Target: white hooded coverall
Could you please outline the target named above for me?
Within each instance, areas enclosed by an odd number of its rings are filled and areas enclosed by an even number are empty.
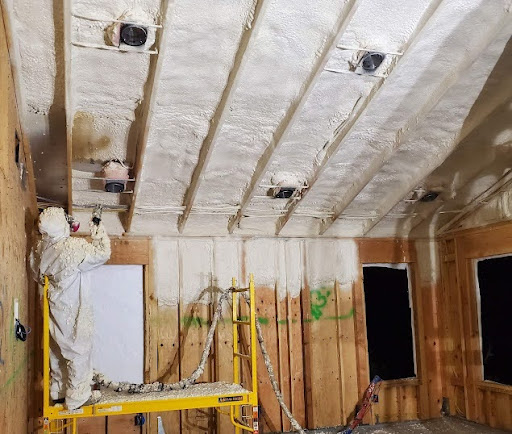
[[[31,257],[32,268],[41,283],[44,274],[50,279],[48,293],[50,313],[49,325],[50,335],[50,357],[51,379],[50,393],[53,400],[65,398],[67,409],[76,409],[83,405],[91,396],[91,388],[93,373],[92,361],[93,315],[90,299],[90,275],[89,271],[103,264],[109,259],[111,252],[109,239],[102,223],[96,225],[90,222],[92,244],[82,238],[70,237],[70,228],[63,209],[52,207],[42,212],[39,219],[39,230],[42,237]]]

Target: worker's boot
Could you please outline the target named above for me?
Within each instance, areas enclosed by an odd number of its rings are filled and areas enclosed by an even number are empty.
[[[82,406],[94,405],[95,404],[99,402],[101,398],[101,392],[98,390],[93,390],[91,396]]]

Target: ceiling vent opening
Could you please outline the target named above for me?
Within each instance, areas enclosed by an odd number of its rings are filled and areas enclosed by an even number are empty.
[[[427,202],[425,203],[432,202],[437,199],[438,195],[439,197],[439,192],[433,191],[427,191],[419,200],[422,202]]]
[[[271,188],[268,195],[276,199],[289,199],[302,189],[305,184],[295,174],[287,173],[281,173],[275,174],[271,177],[272,184]]]
[[[274,189],[274,198],[279,199],[287,199],[291,197],[295,192],[297,189],[294,187],[279,187]]]
[[[138,24],[125,23],[121,25],[120,34],[120,42],[121,42],[127,45],[137,47],[142,46],[146,43],[148,36],[147,28],[143,26]]]
[[[110,160],[104,164],[103,168],[104,184],[105,191],[111,193],[121,193],[125,191],[127,182],[129,178],[128,171],[128,167],[118,160]]]
[[[381,65],[385,58],[385,54],[377,52],[368,52],[363,55],[360,64],[364,71],[369,72],[373,72],[377,70],[380,65]]]

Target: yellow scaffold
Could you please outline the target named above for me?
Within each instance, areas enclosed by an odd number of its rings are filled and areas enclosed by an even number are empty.
[[[236,433],[240,434],[243,430],[259,434],[258,418],[256,343],[256,324],[254,279],[251,273],[249,288],[236,288],[236,279],[232,278],[233,352],[233,383],[201,383],[191,386],[184,390],[176,390],[169,392],[156,392],[151,394],[151,399],[136,400],[145,395],[110,392],[103,395],[98,403],[82,407],[76,410],[67,410],[61,404],[50,405],[49,316],[48,290],[50,281],[45,275],[43,298],[43,422],[44,434],[64,433],[64,428],[69,428],[68,432],[77,433],[77,419],[85,417],[97,417],[156,412],[160,412],[204,408],[216,408],[220,413],[229,414],[231,422],[236,428]],[[240,326],[248,326],[250,330],[250,354],[244,354],[239,351],[239,330]],[[248,360],[250,364],[251,380],[251,391],[241,386],[241,359]],[[249,321],[238,317],[240,293],[249,291]],[[242,407],[252,407],[249,416],[241,415]],[[221,411],[220,407],[230,407],[229,413]],[[252,419],[252,424],[245,424],[241,419]]]

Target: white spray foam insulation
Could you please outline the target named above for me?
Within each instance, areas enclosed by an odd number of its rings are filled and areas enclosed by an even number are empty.
[[[304,285],[303,277],[304,271],[304,242],[301,240],[295,240],[291,239],[285,241],[284,252],[285,258],[286,280],[286,289],[290,298],[295,298],[299,296]]]
[[[279,253],[278,246],[278,240],[261,238],[262,239],[252,239],[244,242],[245,256],[245,268],[247,273],[253,273],[256,279],[256,286],[263,286],[271,288],[275,288],[276,283],[278,276],[278,269],[277,271]]]
[[[350,75],[325,71],[321,76],[306,104],[300,117],[293,126],[287,139],[275,153],[273,161],[264,183],[269,183],[269,177],[274,173],[285,171],[298,172],[304,180],[314,167],[314,162],[322,157],[322,149],[326,142],[331,140],[336,129],[349,118],[357,103],[366,98],[370,90],[379,81],[375,77],[352,74]],[[413,31],[428,2],[424,1],[404,3],[400,1],[377,1],[362,1],[338,45],[350,47],[381,49],[397,53]],[[326,67],[337,70],[341,69],[348,72],[348,60],[354,61],[358,51],[335,50]],[[386,59],[390,62],[391,55]]]
[[[171,24],[164,32],[163,44],[166,50],[159,79],[155,84],[154,95],[156,106],[150,122],[150,129],[141,177],[142,181],[139,197],[144,197],[148,182],[160,183],[162,179],[168,180],[168,184],[163,185],[161,189],[153,189],[153,204],[181,205],[187,187],[197,160],[201,145],[208,131],[210,121],[224,89],[244,27],[250,21],[253,2],[248,0],[234,3],[230,2],[211,2],[204,0],[197,0],[193,2],[177,1],[173,6]]]
[[[131,229],[130,233],[136,235],[141,235],[154,236],[165,235],[169,236],[174,235],[178,235],[178,231],[176,223],[177,219],[175,216],[155,213],[153,214],[143,214],[143,215],[135,213],[133,217]]]
[[[254,273],[256,287],[277,288],[278,300],[283,300],[287,294],[292,298],[299,296],[304,284],[305,275],[308,276],[311,289],[325,285],[333,285],[337,280],[342,290],[351,290],[351,286],[359,274],[357,243],[352,239],[334,240],[256,238],[247,240],[227,238],[183,238],[155,237],[152,242],[153,254],[155,261],[155,290],[159,305],[168,306],[175,306],[179,303],[178,288],[181,284],[180,300],[185,305],[196,302],[207,303],[212,300],[207,296],[198,301],[200,293],[212,285],[225,289],[231,286],[231,277],[236,276],[239,285],[247,284],[248,273]],[[305,254],[307,263],[307,273],[304,269]],[[241,275],[244,269],[247,276]],[[245,266],[241,263],[245,260]]]
[[[170,9],[169,25],[163,30],[165,52],[162,73],[154,87],[155,111],[151,121],[138,205],[181,206],[199,151],[224,86],[244,27],[251,19],[252,1],[218,5],[196,0],[193,5],[178,0]],[[265,12],[255,45],[247,53],[248,65],[241,73],[235,96],[196,200],[197,205],[236,205],[266,144],[289,104],[297,94],[336,19],[347,4],[325,0],[297,5],[284,0],[274,0]],[[404,65],[399,64],[374,107],[362,120],[297,211],[329,210],[365,168],[377,167],[395,146],[398,131],[445,74],[449,75],[511,6],[509,1],[458,0],[443,3]],[[95,150],[90,159],[133,158],[133,148],[129,153],[126,144],[135,112],[142,99],[150,55],[110,52],[87,48],[71,47],[71,101],[82,131]],[[472,99],[491,65],[498,46],[493,44],[455,86],[466,92],[450,92],[420,127],[415,139],[407,142],[347,211],[354,212],[379,211],[399,185],[411,185],[436,165],[428,159],[429,146],[436,145],[436,155],[447,154]],[[51,1],[43,0],[35,7],[30,1],[5,2],[13,34],[13,58],[20,89],[22,112],[42,119],[24,126],[42,142],[48,132],[44,125],[50,109],[55,107],[56,55],[63,42],[55,36],[54,20],[60,19],[61,11]],[[306,179],[322,154],[322,146],[348,115],[359,97],[366,95],[374,79],[324,72],[264,179],[267,183],[274,172],[287,171]],[[387,2],[383,0],[362,0],[339,44],[400,52],[429,2]],[[117,18],[127,13],[144,21],[160,21],[158,0],[131,1],[75,0],[71,3],[76,14],[100,18]],[[478,194],[497,174],[483,174],[480,181],[463,188],[462,181],[478,170],[475,163],[468,162],[468,170],[457,171],[457,179],[440,173],[438,180],[451,190],[462,188],[456,207]],[[176,234],[176,214],[135,214],[132,227],[133,234]],[[225,235],[228,216],[190,215],[186,235]],[[319,218],[295,216],[285,227],[281,235],[310,236],[318,234]],[[102,24],[71,19],[73,40],[101,43]],[[276,217],[243,219],[238,234],[273,235]],[[408,221],[386,218],[370,232],[371,236],[407,234]],[[328,234],[347,236],[361,235],[365,227],[360,221],[335,222]],[[76,192],[72,198],[79,203],[94,202],[119,203],[119,197]],[[285,201],[253,199],[249,210],[272,212],[283,208]],[[337,50],[327,65],[346,70],[352,52]],[[124,231],[116,213],[104,218],[110,234]],[[493,208],[502,210],[492,218],[506,218],[506,200],[500,197]],[[498,160],[501,151],[487,153]],[[411,209],[400,204],[393,211]],[[495,140],[507,140],[507,131]],[[267,194],[262,187],[256,194]]]
[[[205,236],[210,236],[213,234],[216,236],[224,236],[229,234],[227,227],[228,225],[228,220],[232,211],[230,213],[222,212],[215,215],[215,211],[211,211],[207,208],[202,211],[201,210],[197,211],[205,214],[194,214],[195,210],[189,217],[187,224],[183,233],[184,235]]]
[[[179,259],[179,246],[177,240],[160,237],[154,237],[152,240],[153,258],[155,270],[155,293],[159,306],[177,306],[179,303],[180,274]]]
[[[241,256],[241,247],[240,243],[226,240],[215,240],[213,253],[214,255],[214,278],[218,287],[225,289],[232,285],[232,278],[235,277],[238,285],[240,282],[240,274],[241,266],[240,262]]]
[[[430,101],[431,97],[444,89],[446,81],[457,75],[459,66],[472,53],[477,53],[481,50],[482,42],[495,28],[497,24],[507,13],[500,2],[470,2],[461,0],[442,4],[440,9],[425,27],[417,43],[410,47],[410,54],[400,62],[386,81],[377,97],[373,99],[365,114],[334,156],[313,188],[313,192],[307,195],[299,207],[315,207],[324,208],[350,194],[344,186],[350,186],[353,182],[355,170],[359,173],[375,171],[391,153],[396,145],[397,133],[404,134],[402,130],[421,108]],[[336,194],[341,188],[346,194]],[[355,192],[357,187],[351,187]]]
[[[375,78],[365,78],[360,76],[340,74],[324,71],[304,107],[300,116],[291,128],[288,137],[275,152],[269,169],[260,185],[272,185],[272,177],[283,172],[292,173],[303,181],[307,179],[307,175],[314,167],[315,161],[322,152],[325,143],[332,139],[335,131],[340,125],[348,119],[358,101],[367,96],[375,82]],[[281,207],[286,201],[261,202],[256,199],[251,202],[263,208],[274,205]],[[266,188],[259,188],[255,194],[263,196],[266,192]]]
[[[287,285],[286,252],[286,240],[278,240],[276,248],[277,248],[276,275],[276,290],[280,301],[286,298],[287,290]]]
[[[512,219],[512,192],[508,190],[502,192],[491,199],[480,208],[465,219],[462,223],[460,227],[465,229],[475,227],[482,226],[503,221],[507,221]]]
[[[481,93],[510,36],[509,29],[505,28],[506,32],[494,42],[466,73],[456,85],[451,88],[447,95],[424,120],[408,142],[403,144],[347,208],[345,213],[370,213],[375,210],[388,209],[389,205],[397,200],[397,193],[403,197],[434,169],[444,161],[458,143],[458,139],[465,131],[476,127],[485,116],[489,114],[493,107],[478,107],[478,113],[475,115],[473,105]],[[458,166],[467,171],[471,161],[458,159],[455,166],[450,168],[451,177]],[[431,184],[433,188],[446,187],[448,180],[438,180],[439,185]],[[476,163],[478,159],[472,153],[471,160]],[[483,146],[486,142],[478,144]]]
[[[20,87],[19,91],[22,97],[21,106],[22,111],[43,115],[47,115],[54,100],[54,84],[56,71],[55,44],[55,35],[53,17],[54,1],[44,0],[37,2],[37,8],[31,0],[7,0],[6,8],[10,15],[10,24],[12,31],[13,48],[16,55],[14,63],[20,75],[18,83]]]
[[[320,224],[321,220],[316,218],[305,217],[294,215],[289,221],[287,225],[283,229],[280,234],[282,236],[298,236],[307,237],[311,236],[314,237],[318,235],[320,228]],[[274,234],[275,232],[275,217],[270,223],[269,221],[269,226]]]
[[[72,45],[70,65],[70,89],[68,89],[73,122],[73,160],[102,162],[112,159],[125,160],[129,166],[135,163],[135,142],[128,148],[132,125],[136,118],[135,112],[144,98],[144,88],[148,75],[151,55],[134,52],[126,53]],[[123,0],[116,2],[101,0],[74,0],[72,4],[72,13],[82,16],[100,19],[129,19],[136,22],[155,23],[159,20],[159,15],[160,0],[145,0],[137,5],[132,1]],[[71,23],[71,41],[105,45],[105,30],[112,22],[97,22],[69,16]],[[78,204],[111,203],[130,203],[126,198],[107,196],[103,193],[83,192],[73,188],[73,201]],[[145,48],[149,48],[154,44],[155,32],[151,28]]]
[[[415,244],[417,263],[417,267],[421,283],[426,286],[440,283],[440,262],[437,242],[433,240],[416,240]]]
[[[357,277],[359,272],[359,266],[357,246],[353,240],[328,240],[318,239],[318,240],[306,240],[307,270],[307,277],[310,289],[315,289],[325,286],[333,286],[336,280],[339,283],[342,290],[351,289],[351,285]]]
[[[457,211],[462,209],[512,168],[512,142],[505,137],[510,134],[508,128],[512,104],[508,102],[492,112],[457,148],[423,183],[428,186],[443,186],[441,194],[437,200],[430,204],[417,203],[413,210],[420,214],[415,223],[417,225],[421,222],[419,230],[431,225],[435,216],[434,212],[441,212],[440,217],[433,227],[442,225],[455,216]],[[497,94],[506,93],[498,87]]]
[[[143,88],[146,81],[150,58],[148,54],[132,53],[125,53],[73,46],[71,53],[71,100],[74,112],[85,112],[96,118],[106,118],[93,127],[99,134],[103,129],[112,141],[110,151],[114,154],[127,145],[122,140],[134,117],[134,112],[143,97]],[[125,0],[114,2],[102,0],[91,1],[74,0],[72,11],[79,15],[96,18],[118,19],[129,13],[131,20],[142,22],[157,22],[160,3],[158,0],[146,0],[135,6],[134,2]],[[99,23],[72,17],[72,40],[99,43],[104,39],[104,30],[110,23]],[[114,132],[121,135],[117,144]],[[152,45],[149,39],[147,45]]]
[[[224,203],[236,204],[240,199],[241,194],[261,154],[269,143],[275,130],[286,113],[292,101],[297,97],[325,43],[327,36],[333,29],[339,15],[346,12],[346,3],[329,0],[310,0],[299,2],[291,2],[287,0],[275,0],[268,5],[265,16],[255,42],[249,51],[246,65],[235,93],[230,113],[223,125],[209,163],[197,195],[197,202],[201,204]]]
[[[213,273],[212,267],[213,255],[213,240],[191,239],[180,239],[179,241],[181,286],[180,291],[180,299],[184,306],[193,303],[209,303],[211,299],[210,289],[212,285]]]
[[[421,15],[429,4],[430,0],[423,0],[411,2],[405,2],[398,0],[364,0],[360,5],[340,42],[341,45],[393,52],[399,52],[414,30]]]
[[[352,285],[357,279],[359,275],[359,255],[357,243],[354,240],[346,239],[344,240],[337,240],[337,244],[342,253],[342,261],[340,265],[341,272],[338,278],[338,282],[342,291],[352,291]]]

